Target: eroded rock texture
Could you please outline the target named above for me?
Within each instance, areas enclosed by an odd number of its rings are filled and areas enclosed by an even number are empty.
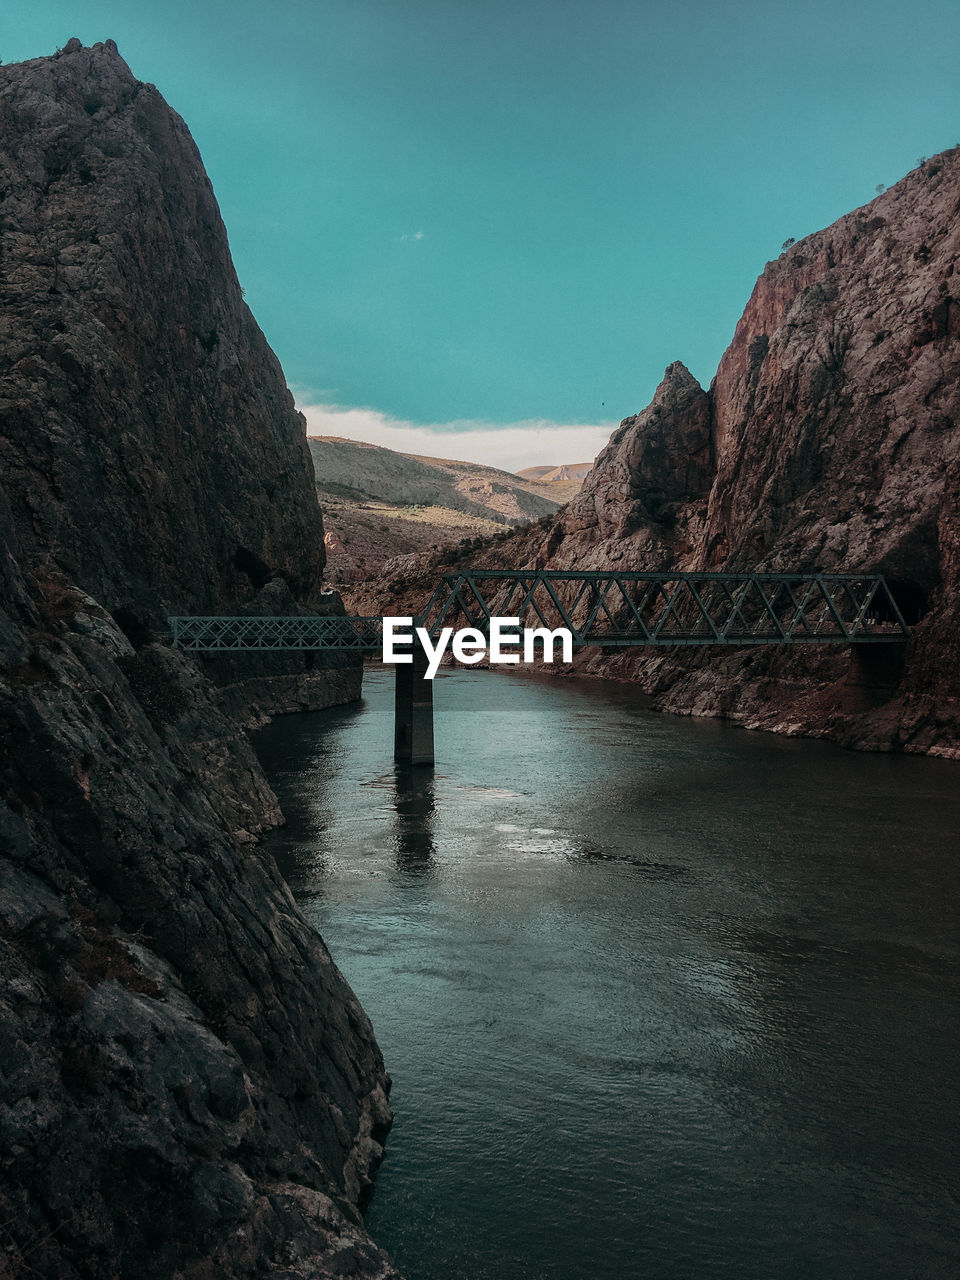
[[[152,86],[136,82],[110,43],[0,69],[0,188],[3,194],[3,378],[0,395],[5,437],[0,460],[26,553],[54,561],[106,605],[157,620],[168,603],[195,612],[227,604],[281,572],[301,595],[317,591],[323,564],[322,529],[304,428],[276,360],[241,296],[216,201],[188,129]]]
[[[850,745],[960,755],[960,596],[958,476],[960,461],[960,148],[927,161],[874,202],[798,243],[764,269],[709,391],[703,391],[681,364],[670,365],[650,407],[621,424],[575,498],[555,519],[460,561],[494,567],[748,569],[883,572],[916,632],[903,667],[858,674],[849,654],[834,650],[583,651],[577,668],[636,678],[668,710],[730,716],[753,726],[837,737]],[[399,585],[388,612],[418,597],[439,566],[420,557],[386,565],[384,579]]]
[[[156,639],[167,612],[314,608],[322,567],[322,533],[303,429],[275,360],[241,299],[214,199],[187,129],[152,87],[136,83],[111,43],[85,50],[72,40],[59,56],[0,69],[0,205],[3,273],[0,350],[0,1277],[98,1278],[394,1276],[390,1263],[365,1235],[359,1211],[390,1120],[387,1077],[369,1022],[316,934],[304,922],[274,864],[252,843],[257,832],[279,820],[275,799],[235,719],[356,696],[358,671],[268,667],[243,700],[252,669],[220,666],[209,675]]]

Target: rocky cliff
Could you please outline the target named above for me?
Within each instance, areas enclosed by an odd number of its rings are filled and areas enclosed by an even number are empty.
[[[960,148],[929,159],[874,202],[796,244],[763,271],[708,391],[680,363],[669,366],[649,408],[623,421],[575,497],[548,527],[535,527],[468,559],[477,564],[563,568],[793,569],[884,573],[915,632],[903,666],[863,673],[857,656],[833,650],[625,651],[607,656],[584,650],[578,668],[638,679],[664,709],[729,716],[752,726],[835,737],[854,746],[960,755],[960,577],[958,573],[960,424]],[[414,585],[436,569],[422,561],[387,565],[387,578]]]
[[[360,1212],[390,1119],[387,1077],[368,1020],[319,939],[302,919],[273,863],[252,842],[257,831],[280,820],[275,800],[234,717],[355,696],[357,671],[268,669],[255,688],[237,665],[207,674],[157,641],[167,612],[314,609],[323,566],[322,531],[303,428],[277,364],[242,300],[214,198],[187,129],[152,87],[135,81],[111,41],[87,50],[73,40],[56,56],[0,69],[0,219],[3,278],[0,341],[0,1276],[95,1277],[393,1276],[391,1264],[364,1234]]]
[[[280,573],[303,595],[317,591],[323,566],[322,530],[303,424],[275,359],[242,298],[214,195],[186,126],[152,86],[135,81],[111,42],[87,50],[69,45],[62,56],[4,68],[0,80],[0,214],[2,218],[4,375],[0,390],[4,435],[0,461],[26,554],[54,562],[109,607],[155,621],[174,600],[196,612],[228,605]]]

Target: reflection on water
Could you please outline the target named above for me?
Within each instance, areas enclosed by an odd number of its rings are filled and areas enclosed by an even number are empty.
[[[921,759],[869,756],[650,713],[629,686],[460,672],[437,680],[437,772],[393,766],[390,674],[367,677],[364,706],[277,720],[257,740],[289,821],[269,842],[295,890],[372,1017],[394,1084],[396,1122],[367,1223],[412,1280],[700,1280],[955,1280],[960,1271],[957,1223],[960,1126],[957,1108],[960,766]]]
[[[395,842],[397,870],[413,875],[427,875],[432,871],[435,851],[433,837],[433,821],[436,808],[433,770],[409,765],[395,764],[394,809],[396,815]]]

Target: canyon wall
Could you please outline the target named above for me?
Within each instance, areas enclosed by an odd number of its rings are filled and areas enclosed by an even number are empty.
[[[360,1213],[390,1120],[389,1081],[367,1017],[254,837],[280,820],[275,799],[236,720],[356,697],[359,669],[236,659],[204,669],[161,643],[167,613],[314,611],[337,602],[320,596],[324,537],[304,430],[276,361],[242,299],[214,197],[188,130],[153,87],[135,81],[111,41],[86,49],[73,39],[58,55],[0,69],[0,936],[0,1276],[97,1277],[394,1276],[392,1265],[365,1234]]]
[[[136,82],[111,43],[3,69],[0,81],[0,176],[3,268],[3,377],[0,396],[4,433],[0,463],[25,551],[35,561],[50,560],[110,608],[156,622],[175,601],[185,613],[225,608],[279,573],[303,596],[318,591],[323,565],[323,539],[304,427],[276,360],[242,298],[213,191],[187,128],[151,85]]]
[[[926,161],[875,201],[794,245],[763,271],[708,391],[679,362],[670,366],[649,407],[621,423],[576,496],[556,517],[465,557],[397,560],[385,567],[387,613],[416,603],[439,570],[471,565],[568,569],[810,570],[884,573],[914,634],[903,661],[864,671],[860,654],[826,648],[581,651],[576,669],[636,679],[669,711],[725,715],[755,727],[834,737],[852,746],[960,755],[960,576],[958,572],[960,440],[960,148]]]

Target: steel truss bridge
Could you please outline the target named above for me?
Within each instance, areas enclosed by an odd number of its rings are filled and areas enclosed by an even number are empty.
[[[887,584],[881,575],[797,573],[729,573],[477,570],[443,575],[423,613],[412,620],[436,641],[443,627],[472,627],[487,635],[492,617],[518,617],[522,627],[570,630],[575,647],[726,646],[820,644],[856,646],[905,644],[910,632]],[[330,616],[259,617],[247,616],[178,616],[169,618],[173,646],[190,652],[373,652],[382,649],[382,617]],[[420,643],[412,646],[413,662],[397,666],[395,758],[411,763],[433,763],[432,681],[425,680],[426,656]]]
[[[575,646],[627,646],[891,643],[908,639],[909,631],[889,588],[881,575],[816,574],[541,571],[489,570],[443,575],[422,615],[413,620],[435,639],[444,625],[471,626],[487,633],[491,616],[519,617],[523,626],[570,629]],[[169,619],[174,647],[192,651],[376,651],[382,646],[381,617],[261,617],[247,616],[177,616]]]

